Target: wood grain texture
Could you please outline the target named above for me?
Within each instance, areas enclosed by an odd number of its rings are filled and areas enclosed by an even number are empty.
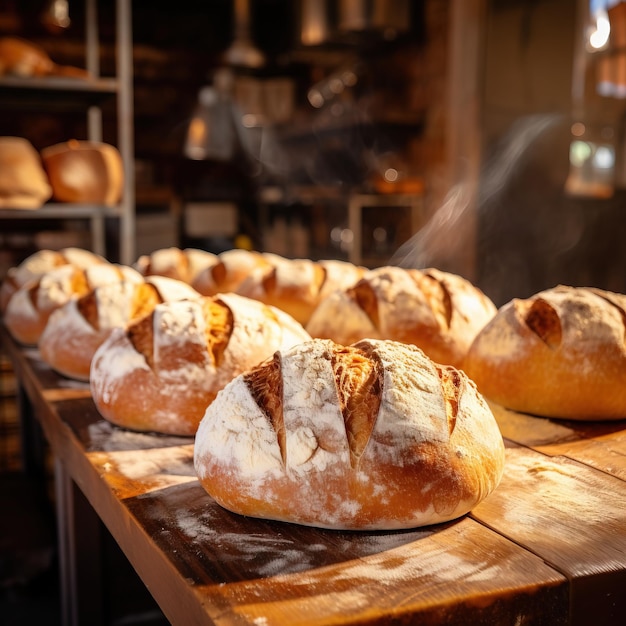
[[[495,404],[489,403],[503,435],[508,440],[531,448],[551,456],[564,456],[626,480],[626,421],[587,422],[551,419],[511,411]]]

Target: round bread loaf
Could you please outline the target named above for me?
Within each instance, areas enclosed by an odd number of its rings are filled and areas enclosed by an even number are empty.
[[[4,311],[9,299],[16,290],[30,281],[38,278],[47,272],[63,265],[71,264],[84,269],[92,265],[107,263],[105,258],[87,250],[69,247],[57,251],[46,249],[40,250],[30,255],[15,267],[10,268],[0,287],[0,311]]]
[[[234,377],[269,357],[277,350],[311,339],[300,324],[282,311],[236,294],[223,294],[213,297],[202,297],[196,300],[166,302],[156,306],[153,312],[123,329],[115,329],[96,351],[92,360],[90,382],[93,398],[102,416],[115,424],[129,429],[187,436],[193,436],[206,408],[214,399],[217,393]]]
[[[7,329],[16,341],[25,345],[36,345],[52,313],[74,297],[83,295],[95,287],[122,280],[140,282],[144,279],[137,271],[127,266],[109,263],[94,264],[84,269],[71,264],[60,266],[27,283],[16,291],[9,300],[4,315],[4,321]]]
[[[34,146],[26,138],[9,136],[0,136],[0,208],[21,209],[38,209],[52,196],[52,189],[42,163],[40,155]],[[0,75],[4,74],[2,68],[3,62],[0,57]],[[0,52],[2,48],[2,38],[0,38]]]
[[[223,507],[243,515],[335,529],[384,530],[422,526],[448,521],[468,512],[498,486],[504,467],[504,445],[498,426],[486,402],[462,371],[433,363],[418,347],[397,342],[367,339],[345,348],[329,340],[316,339],[276,353],[272,359],[233,379],[208,408],[197,431],[194,449],[195,470],[204,489]]]
[[[357,283],[346,289],[336,291],[321,301],[305,326],[311,337],[331,339],[340,344],[348,345],[364,338],[392,340],[417,345],[431,358],[439,363],[460,366],[471,343],[476,335],[497,311],[495,305],[482,291],[460,276],[435,269],[416,270],[390,266],[385,266],[367,271]]]
[[[237,293],[277,307],[288,313],[303,325],[307,323],[313,311],[322,300],[335,290],[348,288],[354,285],[364,273],[366,269],[347,262],[336,260],[325,260],[315,261],[307,259],[292,259],[280,258],[270,266],[255,269],[238,287]]]
[[[121,154],[115,146],[103,142],[73,139],[43,148],[40,153],[51,185],[54,199],[59,202],[101,204],[112,207],[118,204],[123,194],[124,172]]]
[[[271,267],[270,258],[259,252],[242,249],[232,249],[218,254],[217,262],[210,266],[203,269],[190,283],[201,295],[210,296],[221,293],[236,292],[243,281],[254,270],[261,267]]]
[[[72,379],[88,381],[91,361],[96,350],[116,327],[122,327],[151,312],[157,304],[167,301],[199,298],[201,296],[187,284],[181,281],[161,276],[147,276],[144,282],[121,281],[97,287],[78,297],[71,299],[51,314],[39,340],[38,345],[42,359],[57,372]]]
[[[137,270],[145,276],[159,275],[180,280],[190,284],[195,280],[198,274],[218,261],[217,255],[201,249],[189,248],[182,249],[175,247],[158,249],[147,255],[141,255],[134,266]]]
[[[527,299],[514,299],[500,308],[497,314],[476,337],[467,355],[463,368],[489,400],[511,409],[540,416],[581,420],[605,420],[626,419],[626,296],[594,288],[558,286],[538,293]]]

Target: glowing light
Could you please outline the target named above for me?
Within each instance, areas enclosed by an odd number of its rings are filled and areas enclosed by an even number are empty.
[[[383,173],[384,179],[388,182],[396,182],[398,179],[398,175],[399,175],[397,170],[393,168],[389,168]]]
[[[570,163],[576,167],[580,167],[591,157],[592,153],[591,145],[586,141],[573,141],[570,147]]]
[[[588,41],[591,48],[595,50],[599,50],[603,48],[607,45],[611,30],[607,12],[601,10],[596,13],[596,22],[594,28],[589,35]]]
[[[314,108],[320,108],[324,106],[325,100],[322,94],[316,89],[310,89],[307,95],[309,102]]]
[[[594,166],[600,169],[609,169],[613,168],[615,159],[613,150],[607,146],[599,146],[596,151],[593,157],[593,162]]]
[[[189,125],[185,152],[188,158],[195,160],[201,160],[205,158],[206,154],[205,144],[207,137],[207,129],[205,121],[202,117],[196,116],[191,121]]]
[[[571,134],[577,137],[580,137],[584,135],[586,129],[584,124],[581,122],[575,122],[571,127]]]

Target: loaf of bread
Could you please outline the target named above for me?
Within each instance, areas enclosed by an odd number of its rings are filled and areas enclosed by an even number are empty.
[[[177,247],[170,247],[156,250],[148,254],[140,256],[134,265],[137,270],[145,276],[159,275],[183,281],[191,285],[200,272],[213,265],[218,261],[218,255],[201,249],[189,248],[182,249]]]
[[[117,206],[123,193],[124,177],[122,159],[117,148],[107,143],[74,139],[47,147],[41,150],[41,157],[51,185],[53,198],[58,202],[99,204],[107,206]]]
[[[104,263],[81,268],[71,264],[60,266],[27,283],[16,291],[9,300],[4,314],[4,321],[8,331],[17,342],[26,345],[36,345],[52,313],[73,298],[83,295],[95,287],[122,280],[141,282],[144,278],[135,270],[127,266],[109,263]]]
[[[38,345],[42,359],[56,371],[69,378],[88,381],[92,357],[96,351],[115,327],[124,327],[152,311],[156,305],[168,301],[200,298],[200,295],[187,284],[178,280],[160,276],[149,276],[142,282],[122,280],[93,288],[82,296],[71,299],[51,314],[39,340]]]
[[[460,366],[471,343],[476,335],[497,311],[495,305],[482,291],[460,276],[435,269],[416,270],[390,266],[368,270],[359,281],[350,288],[337,291],[322,300],[311,316],[306,328],[312,337],[331,339],[340,344],[348,345],[364,338],[373,338],[398,341],[417,345],[431,358],[439,363]]]
[[[60,65],[53,61],[46,51],[41,47],[33,42],[19,37],[0,37],[0,76],[9,75],[24,77],[61,76],[82,79],[87,79],[91,75],[84,69],[72,66]]]
[[[201,271],[190,283],[201,295],[210,296],[221,293],[236,292],[240,285],[251,272],[260,267],[271,267],[271,260],[263,253],[242,249],[232,249],[218,254],[217,262]]]
[[[0,138],[0,208],[21,209],[38,209],[51,198],[52,189],[41,160],[39,153],[29,141],[20,137],[5,136]]]
[[[443,522],[464,515],[498,486],[504,467],[504,445],[498,426],[486,402],[461,370],[436,364],[415,346],[398,342],[368,339],[346,347],[327,340],[315,339],[276,353],[272,359],[234,378],[207,409],[196,434],[194,450],[195,470],[204,489],[223,507],[243,515],[334,529],[385,530],[422,526]]]
[[[495,316],[476,337],[462,366],[486,398],[507,408],[539,416],[580,420],[607,420],[626,419],[626,295],[593,288],[558,286],[538,293],[527,299],[514,299],[500,308]]]
[[[41,249],[30,255],[16,266],[9,269],[0,287],[0,311],[4,311],[9,299],[16,290],[30,281],[38,278],[47,272],[60,266],[71,264],[84,269],[92,265],[107,263],[105,258],[87,250],[69,247],[58,250]]]
[[[300,324],[282,311],[236,294],[224,294],[197,300],[165,302],[156,306],[152,313],[122,329],[115,329],[97,350],[93,357],[90,374],[90,385],[94,401],[103,417],[114,424],[133,430],[188,436],[193,436],[206,408],[214,399],[217,393],[234,377],[269,357],[277,350],[310,339]]]
[[[277,307],[288,313],[303,325],[307,323],[313,311],[322,300],[335,290],[348,288],[354,285],[365,272],[365,268],[357,266],[351,263],[337,260],[325,260],[315,261],[307,259],[290,259],[280,257],[270,265],[253,270],[237,289],[237,293]]]

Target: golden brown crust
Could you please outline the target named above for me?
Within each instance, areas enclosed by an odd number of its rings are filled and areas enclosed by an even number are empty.
[[[130,267],[117,264],[97,263],[84,268],[68,263],[46,272],[36,279],[27,283],[13,294],[8,303],[4,318],[8,330],[17,341],[26,345],[36,345],[40,338],[52,313],[70,301],[85,294],[95,287],[126,280],[136,282],[142,281],[140,274]]]
[[[276,307],[286,312],[303,325],[307,323],[313,311],[324,298],[335,290],[354,285],[365,270],[348,262],[329,260],[315,261],[308,259],[287,259],[273,255],[270,259],[272,264],[252,271],[238,287],[237,293]]]
[[[460,276],[434,269],[419,270],[388,266],[368,271],[353,287],[335,292],[320,302],[305,327],[313,337],[327,338],[346,345],[367,337],[398,341],[416,345],[435,361],[459,367],[477,332],[495,315],[496,307],[484,293]]]
[[[213,400],[218,391],[235,376],[267,359],[278,349],[310,338],[303,328],[291,318],[258,302],[232,294],[223,294],[218,296],[162,303],[156,306],[153,312],[122,329],[116,329],[98,349],[92,360],[90,379],[94,401],[104,417],[113,423],[130,429],[182,435],[193,435],[205,409]]]
[[[55,370],[65,376],[79,380],[88,380],[91,361],[96,350],[115,327],[123,327],[150,314],[159,303],[169,300],[198,298],[200,296],[190,286],[180,281],[159,276],[144,278],[145,282],[136,282],[125,280],[94,287],[82,296],[76,296],[52,313],[38,341],[38,345],[42,358]]]
[[[539,293],[527,299],[515,299],[503,306],[494,318],[476,338],[465,360],[464,369],[487,398],[510,409],[546,417],[588,420],[626,419],[626,373],[625,324],[626,296],[597,289],[559,286]]]
[[[196,435],[194,457],[198,479],[211,496],[224,507],[240,514],[330,528],[385,529],[413,527],[446,521],[464,514],[496,488],[504,467],[504,445],[496,422],[487,404],[461,370],[436,365],[414,346],[388,341],[365,340],[348,347],[317,339],[280,351],[271,361],[232,380],[207,409]]]
[[[156,250],[149,254],[140,256],[134,266],[143,276],[161,276],[182,281],[191,285],[199,273],[216,263],[218,259],[217,255],[201,249],[170,247]]]
[[[269,267],[270,263],[267,257],[258,252],[239,249],[232,249],[218,254],[215,263],[198,273],[191,283],[198,292],[206,296],[211,296],[221,293],[237,292],[238,288],[251,272],[259,268]]]
[[[30,255],[16,266],[10,268],[0,287],[0,311],[4,311],[10,298],[17,289],[39,278],[46,273],[61,266],[70,264],[83,269],[96,264],[108,263],[103,257],[87,250],[76,248],[63,248],[59,250],[42,249]]]

